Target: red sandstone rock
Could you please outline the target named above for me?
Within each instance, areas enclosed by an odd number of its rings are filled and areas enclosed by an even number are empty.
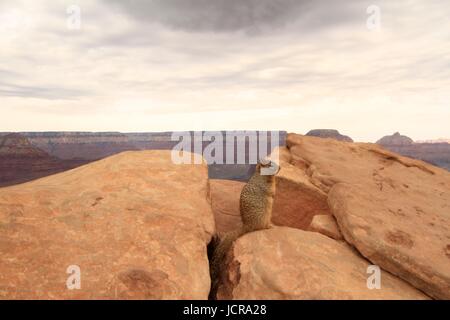
[[[359,252],[373,263],[394,274],[435,298],[450,299],[450,173],[445,170],[429,165],[421,161],[410,159],[388,151],[374,144],[354,144],[297,135],[288,135],[287,143],[293,158],[301,159],[307,166],[306,173],[312,183],[328,195],[328,202],[332,213],[336,218],[340,229],[346,241],[355,247]],[[301,165],[299,171],[306,171]]]
[[[343,238],[335,219],[332,215],[315,215],[309,227],[309,231],[316,232],[320,233],[329,237],[336,240],[343,240]]]
[[[210,287],[209,267],[206,248],[214,231],[214,219],[207,197],[208,190],[206,165],[173,165],[168,151],[145,151],[141,152],[127,152],[69,171],[17,186],[0,189],[0,298],[7,299],[207,299]],[[69,276],[66,271],[71,264],[81,267],[81,290],[67,290],[66,283]]]
[[[239,208],[240,194],[245,183],[236,181],[226,180],[210,180],[211,198],[211,203],[215,218],[217,232],[221,235],[228,232],[241,228],[242,224]]]
[[[301,159],[291,154],[287,148],[283,147],[274,152],[279,152],[279,159],[281,168],[276,177],[276,191],[272,216],[272,221],[275,225],[282,226],[287,226],[307,230],[314,216],[320,214],[330,214],[329,208],[327,202],[327,197],[326,193],[312,183],[310,179],[304,170],[299,170],[299,168],[306,169],[306,163]]]
[[[220,299],[329,299],[337,300],[352,299],[428,299],[424,294],[407,283],[381,270],[381,289],[369,289],[367,282],[371,274],[367,273],[370,263],[352,250],[346,243],[336,241],[318,233],[283,227],[275,227],[271,229],[250,233],[240,238],[235,242],[226,259],[226,272],[222,275],[217,296]]]

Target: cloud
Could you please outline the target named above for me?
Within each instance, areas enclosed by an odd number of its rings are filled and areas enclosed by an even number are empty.
[[[312,30],[326,26],[331,26],[358,18],[358,7],[365,8],[355,0],[339,0],[330,2],[325,0],[155,0],[151,1],[141,0],[124,1],[120,0],[107,0],[108,4],[112,3],[134,17],[146,23],[159,23],[175,29],[191,32],[228,32],[243,31],[253,34],[257,34],[286,26],[292,24],[299,24],[305,29]]]
[[[60,87],[45,87],[25,86],[21,85],[4,83],[0,82],[0,96],[13,97],[31,98],[35,98],[53,100],[72,100],[81,98],[88,95],[88,92],[77,89],[68,88]]]
[[[450,30],[445,28],[450,12],[450,3],[436,0],[367,1],[363,0],[158,0],[149,1],[77,0],[82,16],[81,30],[67,30],[66,25],[66,7],[74,2],[69,0],[24,1],[0,0],[0,17],[4,12],[9,18],[20,17],[18,27],[8,27],[0,38],[0,126],[5,130],[84,130],[135,131],[209,129],[279,129],[302,132],[318,127],[335,127],[359,140],[374,140],[395,130],[422,139],[450,135],[447,123],[450,116],[449,100]],[[378,32],[371,32],[366,28],[367,7],[374,3],[380,6],[382,13],[382,29]]]
[[[12,78],[17,78],[19,76],[16,72],[4,69],[0,69],[0,77],[4,79],[5,78],[7,77]]]

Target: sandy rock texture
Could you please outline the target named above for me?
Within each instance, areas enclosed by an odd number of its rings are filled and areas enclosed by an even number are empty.
[[[450,299],[450,173],[440,168],[390,152],[375,144],[354,143],[288,134],[286,147],[279,150],[281,169],[277,176],[277,187],[272,222],[296,229],[278,227],[240,237],[227,255],[225,272],[221,274],[217,298],[224,299],[417,299],[429,297],[437,299]],[[365,281],[368,277],[365,270],[368,264],[379,266],[383,273],[382,290],[367,291]],[[305,232],[299,229],[314,231]]]
[[[343,240],[343,237],[336,222],[335,218],[331,215],[315,215],[309,227],[309,231],[317,232],[336,240]]]
[[[214,219],[208,197],[207,165],[176,165],[172,163],[169,151],[142,151],[138,152],[127,152],[69,171],[17,186],[0,189],[0,298],[5,299],[207,299],[210,288],[209,266],[207,256],[207,245],[215,231]],[[68,290],[66,283],[70,275],[66,273],[70,266],[79,266],[81,273],[81,290]]]
[[[272,221],[275,225],[282,226],[287,226],[306,230],[310,224],[314,216],[320,214],[330,214],[329,208],[327,202],[327,194],[312,183],[305,172],[295,167],[284,162],[276,178],[276,192],[272,215]]]
[[[245,184],[244,182],[225,180],[219,180],[211,179],[210,181],[211,199],[212,211],[213,209],[216,225],[217,234],[222,235],[225,233],[239,229],[242,227],[242,221],[240,215],[239,205],[240,199],[240,194]]]
[[[330,210],[335,217],[346,241],[353,246],[365,257],[369,260],[435,298],[450,299],[450,173],[437,167],[390,152],[377,145],[371,144],[354,144],[290,134],[287,139],[287,145],[292,159],[291,163],[308,175],[310,182],[326,193]]]
[[[381,271],[381,289],[369,289],[367,282],[370,263],[353,250],[345,243],[336,241],[318,233],[311,232],[285,227],[275,227],[271,229],[250,233],[238,239],[228,254],[226,262],[227,272],[223,274],[217,296],[220,299],[331,299],[335,300],[350,299],[429,299],[423,293],[389,273]]]

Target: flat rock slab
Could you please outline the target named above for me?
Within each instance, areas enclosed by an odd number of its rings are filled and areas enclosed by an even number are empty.
[[[21,185],[0,189],[0,298],[7,299],[207,299],[210,288],[209,267],[206,248],[214,232],[214,219],[208,199],[208,175],[206,165],[176,165],[171,162],[170,151],[143,151],[139,152],[127,152],[69,171]],[[66,271],[75,272],[69,266],[79,266],[81,274],[81,289],[69,290],[66,283],[70,275]]]
[[[276,177],[276,192],[273,205],[272,222],[276,225],[281,226],[285,226],[307,230],[315,215],[331,214],[329,208],[327,201],[327,194],[311,182],[308,175],[303,171],[288,162],[288,158],[285,153],[289,151],[282,147],[280,154],[280,162],[281,168]]]
[[[344,242],[339,242],[318,233],[305,231],[286,227],[275,227],[270,229],[247,234],[237,240],[228,254],[226,261],[227,271],[222,275],[217,297],[221,299],[335,299],[339,300],[350,299],[428,299],[427,296],[404,281],[386,272],[381,271],[380,283],[381,289],[369,289],[367,283],[373,272],[367,268],[372,264],[363,258]]]
[[[301,159],[305,166],[296,166],[309,176],[310,182],[328,194],[328,204],[346,241],[357,248],[359,252],[373,263],[405,280],[434,298],[450,299],[450,173],[444,170],[417,160],[410,159],[388,151],[377,145],[348,143],[290,134],[286,140],[292,158]]]

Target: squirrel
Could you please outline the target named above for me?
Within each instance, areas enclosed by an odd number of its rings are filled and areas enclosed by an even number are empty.
[[[278,172],[280,168],[277,164],[271,161],[261,161],[257,164],[255,172],[243,189],[240,196],[240,213],[243,225],[240,229],[228,233],[224,235],[223,239],[219,240],[217,236],[214,237],[212,243],[213,250],[210,267],[210,271],[212,282],[211,294],[214,296],[218,288],[219,278],[226,255],[235,240],[247,233],[260,230],[268,229],[272,226],[271,222],[272,210],[276,186],[275,176]],[[274,168],[277,170],[271,175],[266,175],[262,174],[262,170],[267,170],[267,168]]]

